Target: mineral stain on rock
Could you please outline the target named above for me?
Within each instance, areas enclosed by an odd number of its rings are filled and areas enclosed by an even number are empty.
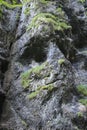
[[[0,130],[87,130],[87,52],[87,10],[86,8],[87,4],[86,0],[24,0],[17,1],[19,0],[0,0]]]

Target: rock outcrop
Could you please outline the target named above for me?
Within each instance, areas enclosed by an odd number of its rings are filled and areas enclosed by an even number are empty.
[[[3,10],[1,19],[0,20],[0,130],[87,130],[87,15],[86,17],[87,11],[87,2],[83,0],[26,0],[22,2],[23,6],[10,9],[7,7],[2,6]]]

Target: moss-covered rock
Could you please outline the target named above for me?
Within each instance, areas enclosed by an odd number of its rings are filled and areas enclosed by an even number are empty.
[[[40,92],[44,90],[51,91],[53,90],[54,86],[53,84],[48,84],[50,85],[46,85],[38,87],[36,90],[28,95],[27,98],[32,99],[36,97]]]
[[[62,15],[63,13],[62,9],[59,15],[60,16],[53,15],[55,14],[47,13],[40,13],[35,16],[32,20],[28,27],[27,26],[27,31],[31,30],[29,29],[37,28],[42,24],[44,24],[48,26],[51,26],[54,32],[55,30],[62,31],[68,29],[72,28],[71,27],[64,18],[64,16],[61,17],[60,14]]]
[[[44,64],[37,66],[21,74],[21,82],[23,87],[25,88],[29,87],[29,84],[32,80],[32,75],[37,78],[40,78],[41,76],[41,70],[42,72],[45,68],[47,64],[47,62],[44,63]]]

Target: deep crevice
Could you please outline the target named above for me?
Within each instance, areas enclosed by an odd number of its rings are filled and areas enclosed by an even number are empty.
[[[5,93],[1,91],[0,92],[0,121],[1,119],[2,112],[3,108],[3,104],[5,99]]]
[[[8,67],[8,61],[6,60],[1,60],[0,65],[0,121],[1,119],[3,108],[3,106],[5,99],[6,96],[4,91],[3,90],[3,85],[5,72],[7,71]]]
[[[26,60],[26,62],[29,63],[32,61],[30,60],[34,60],[39,63],[44,62],[47,58],[47,47],[49,46],[44,43],[42,43],[44,42],[38,39],[34,39],[32,40],[31,38],[31,43],[28,44],[30,45],[25,46],[25,47],[24,51],[19,60],[20,62],[24,64],[25,58]]]

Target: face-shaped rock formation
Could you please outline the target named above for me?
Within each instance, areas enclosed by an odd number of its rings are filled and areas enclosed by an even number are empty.
[[[3,16],[0,22],[0,61],[1,65],[0,72],[0,119],[0,129],[3,130],[86,130],[87,128],[87,79],[87,67],[86,63],[87,55],[86,51],[87,37],[87,30],[86,23],[87,25],[86,6],[86,1],[74,0],[28,0],[30,1],[25,0],[22,7],[17,6],[16,8],[12,9],[7,8],[3,6]]]

